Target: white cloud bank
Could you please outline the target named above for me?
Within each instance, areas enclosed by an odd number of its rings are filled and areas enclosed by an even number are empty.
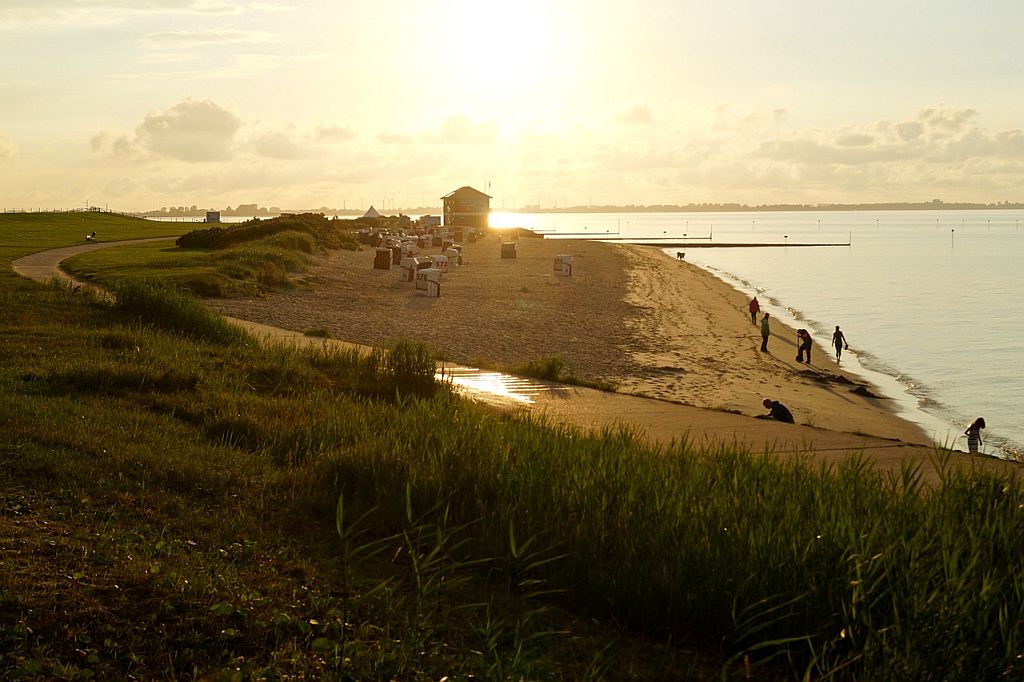
[[[155,157],[163,157],[191,162],[220,161],[231,158],[233,140],[242,123],[235,115],[211,101],[187,99],[163,113],[148,114],[135,131],[134,136],[101,133],[92,139],[93,150],[109,156],[136,160]]]
[[[110,186],[139,195],[155,187],[181,192],[207,192],[207,196],[183,196],[163,203],[224,205],[241,201],[294,206],[340,205],[339,197],[395,197],[398,205],[420,205],[459,185],[491,183],[496,200],[512,206],[532,204],[740,202],[749,203],[912,201],[941,197],[947,200],[993,201],[1020,198],[1016,192],[1024,183],[1024,129],[985,127],[980,113],[969,108],[928,107],[904,119],[842,124],[832,128],[792,128],[786,109],[722,107],[707,112],[699,124],[668,111],[639,106],[594,115],[593,123],[578,122],[561,129],[531,123],[516,129],[455,114],[419,130],[356,131],[337,121],[310,126],[249,120],[210,100],[187,99],[166,110],[147,114],[132,133],[101,133],[93,138],[93,151],[104,158],[135,162],[138,182],[111,181]],[[210,200],[210,192],[225,200]]]

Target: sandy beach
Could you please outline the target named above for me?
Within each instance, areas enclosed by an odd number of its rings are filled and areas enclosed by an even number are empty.
[[[798,423],[838,432],[862,434],[926,445],[930,438],[915,425],[892,415],[885,399],[870,397],[871,388],[858,378],[843,372],[821,344],[816,344],[810,366],[795,362],[795,330],[773,321],[768,354],[760,353],[760,330],[751,324],[745,296],[696,266],[670,258],[657,248],[576,240],[518,239],[516,259],[501,259],[499,237],[464,245],[464,264],[447,275],[440,298],[430,298],[408,284],[398,283],[399,269],[373,270],[373,250],[332,252],[317,259],[297,288],[258,299],[211,300],[208,305],[232,316],[297,331],[325,329],[335,338],[367,345],[386,345],[403,338],[421,341],[454,363],[508,367],[559,355],[576,375],[613,382],[622,392],[751,416],[763,414],[762,397],[778,399],[791,408]],[[562,254],[573,255],[574,269],[571,278],[553,274],[554,257]]]

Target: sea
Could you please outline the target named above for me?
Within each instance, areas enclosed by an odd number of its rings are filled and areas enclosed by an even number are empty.
[[[842,367],[864,378],[891,400],[896,414],[920,425],[938,444],[966,451],[965,427],[978,416],[986,418],[983,453],[1011,459],[1024,458],[1024,274],[1024,210],[937,210],[647,213],[491,213],[492,227],[528,227],[550,236],[620,240],[662,245],[673,258],[682,251],[686,261],[702,267],[749,296],[757,295],[763,309],[792,326],[807,328],[822,347],[830,349],[832,331],[839,324],[851,348],[842,355]]]

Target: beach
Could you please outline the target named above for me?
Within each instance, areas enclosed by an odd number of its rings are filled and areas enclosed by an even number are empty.
[[[515,258],[501,258],[501,238],[491,236],[464,246],[464,262],[443,280],[440,298],[430,298],[409,284],[398,283],[400,269],[373,270],[373,250],[333,251],[316,259],[294,288],[256,299],[208,300],[210,306],[230,316],[297,331],[326,330],[334,338],[367,345],[388,345],[402,338],[422,342],[451,362],[511,369],[531,361],[559,356],[576,376],[614,383],[619,391],[693,406],[753,416],[764,414],[763,397],[786,403],[799,423],[841,433],[863,434],[927,446],[929,438],[918,426],[895,416],[884,398],[872,397],[872,387],[837,367],[831,351],[816,342],[810,365],[796,362],[795,330],[773,321],[768,353],[760,353],[760,329],[751,324],[745,295],[696,266],[670,258],[657,248],[581,240],[517,239]],[[573,256],[572,276],[555,275],[553,265],[556,255]]]

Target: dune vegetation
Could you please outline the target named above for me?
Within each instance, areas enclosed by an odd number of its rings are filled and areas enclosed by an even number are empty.
[[[887,478],[858,460],[828,471],[729,449],[698,449],[685,442],[651,449],[626,430],[590,433],[490,410],[462,400],[436,379],[429,350],[408,342],[367,354],[335,350],[329,343],[307,350],[264,347],[205,308],[168,278],[138,276],[146,266],[125,262],[125,275],[110,278],[114,300],[58,283],[43,286],[0,271],[0,396],[0,647],[0,678],[31,678],[626,679],[769,679],[950,680],[1013,679],[1024,677],[1024,490],[1016,479],[946,467],[939,486],[925,487],[912,469]],[[0,216],[0,260],[79,241],[102,218],[104,240],[161,235],[167,224],[84,215]]]
[[[172,240],[93,252],[68,259],[64,267],[77,278],[109,287],[122,280],[157,279],[204,297],[258,296],[268,291],[290,288],[305,269],[310,257],[327,249],[359,250],[360,246],[355,233],[357,228],[363,226],[358,220],[330,220],[319,214],[300,214],[212,227],[195,227],[196,223],[163,223],[178,228],[194,228]]]

